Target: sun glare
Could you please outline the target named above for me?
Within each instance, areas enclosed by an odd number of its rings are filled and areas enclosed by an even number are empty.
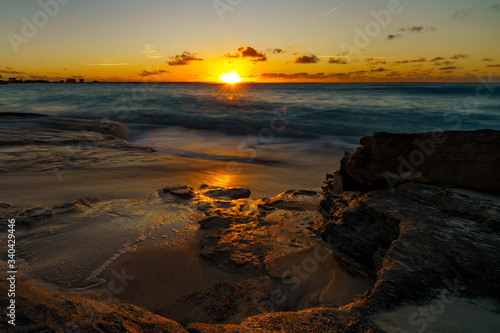
[[[230,73],[225,73],[221,74],[219,78],[220,80],[221,81],[228,84],[233,84],[238,83],[243,81],[243,80],[239,75],[238,73],[234,72],[228,72]]]

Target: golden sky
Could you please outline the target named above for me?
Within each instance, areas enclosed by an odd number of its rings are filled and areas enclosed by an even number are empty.
[[[236,71],[245,81],[264,82],[353,82],[392,81],[476,81],[477,76],[492,76],[494,81],[500,81],[500,0],[341,0],[337,1],[317,0],[168,0],[2,0],[0,15],[0,74],[2,78],[49,79],[84,78],[88,81],[218,81],[221,74]]]

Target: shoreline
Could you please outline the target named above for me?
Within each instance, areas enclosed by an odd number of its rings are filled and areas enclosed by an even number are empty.
[[[67,147],[85,142],[71,130],[45,128],[34,131],[8,129],[19,145],[2,138],[0,151],[16,158],[18,164],[0,165],[6,173],[1,181],[6,187],[0,191],[0,214],[3,219],[16,217],[21,291],[30,289],[30,294],[21,294],[19,311],[27,318],[26,325],[36,325],[38,308],[60,309],[60,299],[67,302],[54,325],[63,325],[70,319],[88,330],[87,316],[74,313],[73,305],[96,299],[101,306],[90,323],[112,330],[123,324],[148,318],[148,325],[174,325],[176,332],[196,331],[200,332],[258,330],[291,332],[306,328],[310,331],[344,330],[348,327],[365,332],[396,332],[400,329],[411,330],[424,325],[421,316],[417,324],[408,320],[414,313],[443,302],[439,295],[446,292],[450,301],[439,320],[424,322],[436,332],[463,328],[468,323],[478,332],[488,332],[500,321],[497,288],[480,281],[495,275],[496,261],[487,248],[499,248],[498,226],[500,210],[498,195],[433,184],[403,181],[394,192],[386,188],[369,188],[379,183],[356,183],[344,173],[362,173],[367,180],[381,175],[368,166],[385,151],[366,159],[362,152],[380,145],[391,151],[386,142],[363,138],[365,144],[345,160],[337,173],[328,176],[323,189],[306,187],[274,193],[245,188],[245,182],[226,178],[227,173],[194,178],[208,166],[218,171],[226,163],[167,156],[107,134],[99,137],[89,154],[83,154],[61,184],[51,170],[41,171],[55,161],[66,161]],[[263,177],[271,168],[247,164],[254,177]],[[446,237],[461,240],[449,249],[440,245]],[[424,168],[417,176],[425,177],[436,170]],[[281,168],[266,176],[279,179]],[[346,188],[353,186],[367,188],[365,192]],[[446,169],[453,173],[456,162]],[[35,155],[24,155],[35,147]],[[482,135],[498,135],[493,130]],[[471,280],[462,279],[466,271]],[[467,131],[452,135],[470,135]],[[104,300],[103,292],[111,296]]]

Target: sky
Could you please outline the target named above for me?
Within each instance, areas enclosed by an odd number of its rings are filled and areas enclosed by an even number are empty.
[[[490,80],[500,81],[500,0],[205,0],[0,0],[0,74],[3,78],[59,80],[69,78],[83,78],[87,81],[150,81],[154,82],[179,81],[218,82],[221,74],[235,72],[246,82],[423,82],[477,82],[477,78],[491,76]]]

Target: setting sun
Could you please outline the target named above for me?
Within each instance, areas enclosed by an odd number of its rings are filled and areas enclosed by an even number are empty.
[[[231,73],[224,73],[219,76],[220,81],[230,84],[234,84],[237,83],[242,82],[243,79],[240,77],[238,73],[234,72],[229,72]]]

